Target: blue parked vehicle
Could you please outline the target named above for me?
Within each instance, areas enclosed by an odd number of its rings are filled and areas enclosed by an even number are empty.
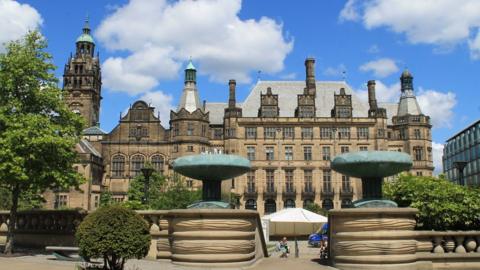
[[[321,241],[324,240],[328,240],[328,223],[325,223],[316,233],[309,235],[308,240],[308,244],[312,246],[316,247],[320,246]]]

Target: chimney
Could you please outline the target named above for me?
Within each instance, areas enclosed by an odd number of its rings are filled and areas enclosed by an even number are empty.
[[[229,103],[228,107],[231,108],[235,108],[236,106],[235,89],[236,91],[236,81],[232,79],[230,80],[229,81]]]
[[[314,68],[315,66],[315,59],[310,57],[305,60],[306,74],[306,83],[307,91],[309,95],[314,95],[315,97],[316,91],[315,72]]]
[[[370,109],[377,109],[377,104],[375,90],[375,84],[376,86],[375,80],[369,80],[367,84],[368,86],[368,100]]]

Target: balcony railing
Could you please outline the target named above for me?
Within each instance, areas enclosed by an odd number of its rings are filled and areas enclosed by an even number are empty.
[[[351,187],[342,187],[340,190],[340,196],[345,197],[352,197],[353,195],[353,188]]]
[[[303,190],[302,191],[302,198],[305,199],[313,199],[315,196],[315,189],[310,186],[305,186]]]
[[[263,196],[264,198],[268,197],[272,198],[270,197],[276,197],[277,193],[277,191],[275,187],[274,186],[267,183],[267,185],[265,189],[264,188]]]
[[[331,188],[326,188],[324,187],[321,192],[321,196],[324,198],[329,198],[334,197],[334,193],[335,194],[333,189]]]
[[[245,188],[244,192],[244,196],[246,197],[253,198],[253,197],[257,197],[258,193],[256,187],[253,185],[247,185]]]
[[[296,196],[296,189],[294,187],[290,186],[286,186],[284,190],[283,191],[283,197],[295,198]]]

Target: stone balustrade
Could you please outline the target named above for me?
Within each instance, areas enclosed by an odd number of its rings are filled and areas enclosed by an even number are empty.
[[[248,265],[268,254],[259,215],[256,211],[246,210],[214,209],[188,209],[186,210],[143,211],[137,211],[149,224],[152,241],[147,257],[151,259],[168,259],[177,264],[191,265],[204,264],[223,266],[242,265]],[[36,247],[44,247],[50,245],[71,246],[75,245],[74,232],[87,213],[82,211],[67,210],[63,211],[51,210],[19,211],[16,229],[16,242],[19,246]],[[5,242],[9,213],[0,211],[0,242]]]

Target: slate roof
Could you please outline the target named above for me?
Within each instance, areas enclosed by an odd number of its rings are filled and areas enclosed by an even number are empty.
[[[413,91],[408,90],[404,92],[403,92],[400,98],[400,101],[398,107],[397,116],[404,116],[409,114],[412,115],[418,115],[422,114],[421,110],[414,94]]]
[[[267,87],[272,87],[272,94],[278,94],[279,98],[280,117],[294,117],[295,110],[297,106],[297,95],[303,94],[305,86],[305,81],[259,81],[253,88],[243,103],[236,104],[242,109],[242,117],[257,117],[260,106],[260,93],[266,94]],[[341,88],[345,88],[346,94],[352,95],[353,117],[367,117],[369,107],[367,102],[362,100],[355,95],[349,85],[343,81],[316,81],[316,117],[330,117],[334,104],[334,93],[338,94]],[[228,103],[206,103],[206,111],[210,113],[210,124],[223,124],[224,109]],[[391,124],[391,117],[397,113],[398,103],[380,103],[380,107],[387,109],[388,123]]]
[[[84,139],[81,139],[79,143],[77,145],[77,151],[79,151],[79,153],[90,154],[94,155],[98,157],[101,157],[101,155],[90,143],[90,142]]]
[[[97,126],[94,126],[87,128],[82,131],[82,134],[85,135],[103,135],[107,134],[106,132],[101,129]]]

